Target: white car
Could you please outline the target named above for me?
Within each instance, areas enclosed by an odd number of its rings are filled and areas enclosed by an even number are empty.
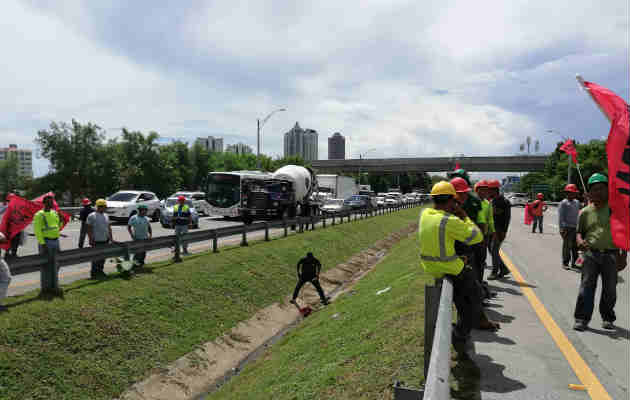
[[[187,199],[192,200],[193,207],[201,214],[206,215],[206,216],[210,215],[210,205],[206,200],[206,196],[204,192],[183,191],[179,191],[169,196],[169,198],[183,196]],[[162,201],[162,205],[164,205],[164,201]]]
[[[179,195],[174,197],[171,197],[165,200],[162,209],[160,219],[161,224],[165,228],[174,228],[173,207],[178,203],[178,199]],[[193,229],[199,229],[199,215],[193,204],[193,200],[187,199],[185,202],[188,206],[190,210],[192,221],[192,225]]]
[[[526,205],[529,199],[528,195],[524,193],[514,193],[510,196],[512,197],[507,198],[512,206],[518,206],[516,205],[524,206]]]
[[[389,195],[385,197],[385,206],[390,207],[395,207],[399,205],[400,204],[397,198],[393,196],[389,196]]]
[[[146,214],[155,222],[160,220],[160,201],[155,194],[156,193],[145,191],[125,190],[117,192],[107,198],[107,207],[106,212],[110,219],[115,220],[127,221],[132,216],[138,212],[138,206],[142,204],[146,205],[148,209]]]
[[[385,205],[385,197],[383,196],[378,196],[374,199],[376,199],[376,203],[378,208],[384,207]]]
[[[345,203],[343,199],[328,199],[321,208],[322,213],[329,214],[336,214],[344,212],[350,209]]]

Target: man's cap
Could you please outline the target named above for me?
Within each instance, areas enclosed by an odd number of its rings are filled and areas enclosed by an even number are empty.
[[[604,175],[600,173],[596,173],[592,174],[588,181],[588,187],[590,188],[591,185],[597,183],[604,183],[608,184],[608,178]]]
[[[148,206],[144,204],[140,204],[139,206],[138,204],[138,210],[144,210],[142,209],[147,210],[148,208]]]
[[[91,202],[88,198],[84,198],[83,200],[82,198],[82,205],[86,206],[91,204]]]
[[[460,177],[455,177],[457,178],[453,178],[450,182],[453,186],[456,192],[459,193],[463,193],[470,192],[471,190],[468,184],[464,179]]]
[[[538,193],[537,196],[537,198],[541,200],[545,198],[544,197],[543,193]]]
[[[565,192],[568,192],[579,193],[579,191],[576,185],[574,184],[567,184],[564,189]]]
[[[95,205],[98,207],[102,206],[106,207],[107,205],[107,204],[106,200],[101,198],[101,199],[96,200]]]
[[[185,196],[179,195],[181,196],[178,196],[177,200],[180,201],[184,201],[186,200]]]
[[[433,185],[430,195],[432,196],[447,195],[454,196],[456,195],[456,191],[454,187],[450,182],[445,181],[441,181]]]
[[[487,187],[490,188],[500,188],[501,185],[499,181],[495,179],[491,180],[488,180],[487,183]]]

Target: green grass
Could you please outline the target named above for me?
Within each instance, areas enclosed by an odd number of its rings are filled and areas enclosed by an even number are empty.
[[[149,271],[130,280],[112,279],[103,282],[81,281],[65,286],[66,295],[64,300],[43,301],[36,299],[36,292],[5,301],[11,311],[0,314],[0,399],[112,399],[156,369],[162,367],[231,329],[237,322],[247,319],[258,310],[289,295],[295,283],[295,263],[310,250],[321,260],[325,270],[333,267],[392,232],[397,231],[416,221],[418,213],[417,208],[270,241],[251,243],[249,247],[225,249],[218,254],[205,254],[188,257],[180,264],[161,263],[151,264]],[[406,323],[402,315],[391,328],[394,336]],[[332,365],[325,364],[326,382],[333,380]],[[381,375],[377,369],[363,364],[371,375]],[[312,318],[312,323],[330,312],[325,311]],[[421,308],[415,308],[415,318],[421,318]],[[361,331],[365,336],[370,334],[370,329]],[[409,361],[415,365],[416,361],[411,355]]]
[[[423,380],[424,285],[432,279],[423,274],[418,264],[416,236],[412,235],[394,246],[384,260],[354,286],[353,290],[342,295],[331,305],[307,318],[304,322],[218,391],[207,396],[205,400],[234,399],[301,399],[393,399],[392,384],[397,379],[417,388]],[[391,286],[390,291],[377,296],[375,292]]]

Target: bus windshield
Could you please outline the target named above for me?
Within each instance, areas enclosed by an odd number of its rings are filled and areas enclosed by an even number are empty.
[[[207,200],[209,204],[215,207],[228,208],[237,204],[240,200],[240,176],[228,174],[209,174],[208,181]]]

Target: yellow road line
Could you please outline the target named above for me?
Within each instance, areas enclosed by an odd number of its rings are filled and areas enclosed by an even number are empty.
[[[504,262],[511,272],[513,276],[518,283],[523,293],[528,299],[538,316],[569,363],[575,373],[585,387],[592,400],[613,400],[593,372],[580,355],[564,333],[555,322],[542,303],[537,297],[531,287],[528,287],[525,280],[516,267],[503,251],[499,251]]]

